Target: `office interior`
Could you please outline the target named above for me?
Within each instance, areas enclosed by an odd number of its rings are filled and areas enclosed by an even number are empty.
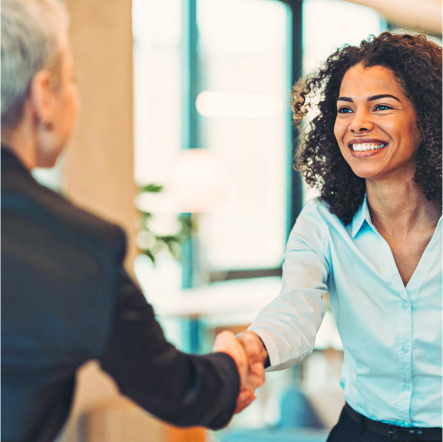
[[[316,190],[307,188],[292,162],[296,134],[291,123],[290,90],[296,80],[316,67],[337,48],[345,44],[357,45],[364,39],[385,31],[423,33],[442,45],[442,0],[161,0],[65,0],[71,19],[70,33],[77,70],[82,107],[73,140],[54,168],[34,170],[37,180],[72,199],[76,203],[122,226],[127,234],[127,269],[136,279],[155,310],[167,336],[179,349],[194,353],[210,352],[216,333],[226,329],[238,333],[247,328],[261,308],[279,294],[285,242],[297,216],[306,201],[316,196]],[[345,400],[339,384],[343,353],[332,311],[328,308],[312,354],[299,365],[281,372],[269,373],[256,401],[221,431],[213,432],[201,428],[179,429],[156,420],[119,393],[112,381],[94,361],[81,368],[71,417],[58,441],[240,442],[290,441],[323,442],[339,415]]]

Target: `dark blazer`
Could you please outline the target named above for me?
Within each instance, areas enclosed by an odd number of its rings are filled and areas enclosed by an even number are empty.
[[[1,317],[2,396],[1,411],[1,440],[42,442],[54,439],[68,417],[74,391],[76,371],[85,361],[99,359],[102,367],[114,378],[122,392],[157,417],[179,426],[200,425],[215,429],[225,426],[233,415],[239,388],[239,377],[234,360],[223,352],[198,357],[182,353],[166,341],[152,309],[139,289],[124,271],[122,264],[125,253],[125,237],[122,229],[78,208],[61,196],[38,184],[14,155],[2,148],[1,204],[2,208],[1,281],[2,294]]]

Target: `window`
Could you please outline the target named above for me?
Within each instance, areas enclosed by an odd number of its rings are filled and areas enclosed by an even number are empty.
[[[153,183],[163,185],[167,181],[175,156],[183,146],[183,105],[186,86],[182,81],[184,43],[183,39],[184,27],[182,26],[183,12],[181,0],[133,0],[133,35],[134,39],[133,56],[134,124],[134,177],[137,184],[141,186]],[[155,293],[162,290],[173,290],[180,289],[182,285],[182,271],[180,265],[171,257],[166,254],[158,258],[158,268],[154,268],[148,257],[141,255],[135,259],[134,269],[140,284],[146,293]],[[172,215],[158,215],[155,223],[165,229],[175,221]]]
[[[225,159],[235,192],[235,198],[228,210],[208,214],[204,220],[203,242],[210,252],[207,256],[210,271],[226,271],[236,269],[256,269],[277,268],[281,266],[287,234],[288,198],[290,191],[288,163],[291,159],[292,134],[290,121],[289,94],[291,87],[291,12],[288,6],[278,1],[248,0],[199,0],[197,4],[198,46],[197,74],[199,79],[197,103],[198,117],[199,147],[209,148]]]
[[[181,76],[182,64],[182,2],[178,0],[163,0],[159,2],[148,0],[133,0],[134,68],[134,141],[135,147],[134,154],[135,180],[140,185],[154,183],[164,184],[170,172],[171,162],[176,154],[182,147],[182,80]]]
[[[167,181],[177,154],[182,148],[208,148],[224,159],[237,196],[229,209],[201,217],[201,241],[209,252],[207,266],[211,272],[222,272],[234,269],[280,269],[286,241],[291,191],[291,161],[292,135],[289,96],[292,80],[291,8],[278,0],[169,0],[158,3],[152,0],[133,0],[134,56],[134,94],[135,180],[140,185],[156,182],[162,185]]]

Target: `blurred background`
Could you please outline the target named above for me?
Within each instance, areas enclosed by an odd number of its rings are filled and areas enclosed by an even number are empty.
[[[361,40],[388,30],[395,32],[422,32],[441,45],[442,0],[188,0],[67,0],[82,108],[74,138],[66,153],[52,170],[35,170],[38,181],[70,197],[78,204],[124,226],[128,236],[127,267],[152,303],[169,339],[182,350],[195,353],[210,352],[215,335],[224,328],[238,333],[248,326],[261,308],[280,293],[282,260],[286,239],[303,204],[315,195],[292,168],[295,133],[291,125],[290,90],[296,80],[318,66],[332,51],[345,44],[358,45]],[[325,441],[329,430],[336,422],[344,402],[339,383],[342,355],[341,342],[329,307],[316,341],[314,352],[297,367],[268,375],[256,401],[219,433],[197,428],[182,430],[161,423],[118,394],[112,381],[92,362],[81,369],[72,416],[60,440],[65,442],[86,441],[147,441],[162,442]]]

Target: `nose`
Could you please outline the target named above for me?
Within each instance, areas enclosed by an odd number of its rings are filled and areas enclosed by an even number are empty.
[[[370,118],[370,114],[364,109],[360,109],[355,113],[351,123],[350,122],[349,129],[350,131],[358,134],[373,131],[374,125]]]

